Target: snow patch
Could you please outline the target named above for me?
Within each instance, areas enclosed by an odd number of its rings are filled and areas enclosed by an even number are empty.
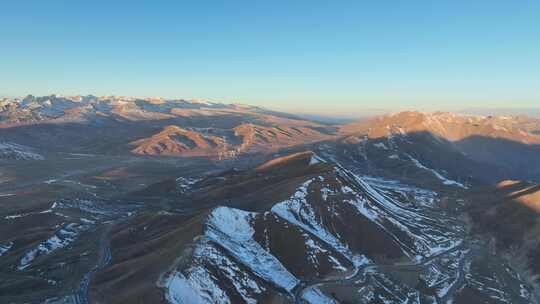
[[[388,150],[388,148],[384,143],[380,142],[381,143],[374,143],[373,146],[380,149],[387,150]]]
[[[261,278],[290,292],[297,285],[299,281],[281,264],[279,260],[262,248],[253,238],[254,231],[249,222],[255,214],[237,209],[225,207],[219,207],[212,212],[207,223],[207,228],[205,235],[228,250],[228,252],[240,262],[250,269]]]
[[[456,181],[448,179],[435,170],[432,169],[425,166],[420,162],[416,159],[410,155],[408,155],[408,156],[413,163],[414,164],[419,168],[432,172],[443,184],[447,185],[456,186],[464,189],[468,189],[468,187]]]
[[[311,288],[305,292],[302,296],[302,299],[306,301],[311,304],[336,304],[336,302],[332,299],[323,294],[321,290],[317,288]]]
[[[32,215],[43,214],[49,213],[53,212],[52,209],[48,209],[40,212],[34,212],[17,214],[5,216],[4,219],[11,220],[20,218]]]
[[[167,292],[165,294],[166,299],[171,303],[180,304],[188,303],[199,304],[204,304],[206,303],[201,297],[199,293],[195,291],[195,290],[189,281],[180,273],[176,273],[169,278],[166,284],[166,288]],[[227,299],[226,296],[223,301]],[[223,303],[229,303],[228,302],[220,302]]]
[[[325,163],[325,162],[322,158],[317,155],[318,154],[313,153],[310,159],[309,165],[312,166],[310,165],[315,165],[321,163]]]
[[[366,263],[366,258],[363,256],[359,256],[352,253],[347,246],[341,243],[338,238],[323,227],[315,213],[315,212],[307,202],[306,198],[309,185],[314,181],[314,179],[310,179],[300,186],[289,200],[274,205],[271,210],[274,214],[294,225],[298,226],[304,230],[309,232],[314,235],[345,256],[356,266],[362,265]]]
[[[44,160],[43,156],[39,154],[34,152],[34,149],[29,147],[9,142],[0,142],[0,158],[8,159],[23,160]]]
[[[185,193],[192,189],[195,184],[201,180],[200,178],[192,178],[178,177],[176,180],[176,185],[177,191],[181,194]]]
[[[13,242],[9,242],[5,244],[0,244],[0,256],[2,256],[6,253],[13,247],[14,243]]]
[[[89,227],[85,225],[81,225],[74,223],[70,223],[55,233],[53,236],[41,243],[36,247],[27,252],[21,259],[18,267],[16,268],[19,270],[23,270],[30,266],[32,261],[39,256],[46,255],[51,253],[59,249],[66,247],[77,239],[78,235],[82,232],[88,229]]]

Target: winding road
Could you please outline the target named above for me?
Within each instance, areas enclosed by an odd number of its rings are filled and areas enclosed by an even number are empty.
[[[100,237],[98,246],[99,252],[99,257],[97,262],[90,272],[87,273],[80,282],[79,289],[74,293],[73,298],[73,303],[78,304],[88,304],[88,290],[91,280],[95,274],[106,266],[110,263],[112,259],[110,249],[108,242],[108,236],[110,231],[112,227],[112,224],[107,224],[103,230]]]

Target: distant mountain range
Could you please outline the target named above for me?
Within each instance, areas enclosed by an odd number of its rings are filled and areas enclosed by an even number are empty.
[[[540,118],[540,107],[532,108],[526,108],[510,107],[505,108],[469,108],[458,111],[460,113],[472,115],[498,116],[526,116],[531,117]]]
[[[34,148],[37,154],[60,152],[181,157],[210,157],[216,159],[231,159],[241,154],[268,153],[281,149],[328,141],[358,145],[365,137],[371,142],[376,142],[380,151],[392,154],[389,162],[393,163],[408,157],[416,157],[420,163],[441,168],[453,175],[456,168],[467,172],[467,177],[485,181],[494,181],[506,179],[540,179],[540,163],[534,161],[540,150],[540,120],[523,116],[485,116],[457,114],[446,112],[425,113],[419,112],[401,112],[344,124],[321,123],[289,114],[246,105],[227,104],[196,100],[172,100],[157,98],[147,98],[79,96],[69,97],[51,95],[39,97],[29,96],[17,99],[4,99],[0,101],[0,138],[3,142]],[[403,155],[404,145],[412,150]],[[398,145],[396,152],[392,155],[393,145]],[[469,164],[464,166],[456,162],[464,162]],[[13,157],[15,149],[8,154]]]
[[[24,143],[46,150],[101,153],[109,154],[128,153],[151,155],[182,156],[210,156],[218,158],[228,158],[239,153],[265,151],[287,146],[317,141],[327,138],[334,132],[334,128],[327,125],[303,119],[294,115],[268,110],[258,107],[197,101],[152,99],[142,99],[119,97],[102,97],[88,96],[60,97],[55,95],[42,97],[29,96],[19,99],[5,99],[0,102],[0,134],[11,141]]]

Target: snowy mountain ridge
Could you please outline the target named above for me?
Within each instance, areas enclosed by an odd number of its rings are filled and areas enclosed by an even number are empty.
[[[165,289],[166,297],[170,303],[259,303],[271,298],[293,303],[339,303],[336,293],[329,293],[326,285],[341,284],[352,287],[355,281],[362,282],[364,287],[358,298],[389,303],[438,303],[454,296],[453,291],[463,284],[461,277],[465,266],[471,263],[468,246],[459,220],[446,213],[441,207],[436,193],[379,178],[357,176],[337,163],[328,173],[310,177],[300,185],[288,200],[275,203],[270,210],[262,212],[249,212],[231,207],[217,207],[208,215],[203,235],[197,240],[191,260],[181,267],[177,266],[159,285]],[[390,261],[399,261],[398,266],[384,266],[389,268],[412,267],[423,269],[420,278],[426,282],[429,292],[401,283],[380,269]],[[370,235],[377,241],[359,240],[354,235],[360,230],[366,238]],[[475,274],[471,274],[470,280],[484,280]],[[315,154],[312,159],[317,159],[316,165],[324,160]],[[517,303],[526,303],[527,299],[525,295]],[[503,286],[491,285],[493,290]],[[412,200],[403,199],[412,196]]]

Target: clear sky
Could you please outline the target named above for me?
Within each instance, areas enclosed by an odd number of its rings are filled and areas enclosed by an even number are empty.
[[[220,101],[246,103],[293,111],[344,113],[366,108],[401,109],[447,109],[467,107],[540,107],[540,1],[455,0],[439,1],[294,1],[209,1],[57,1],[2,1],[0,8],[0,95],[15,96],[23,95],[72,94],[155,96],[187,98],[197,97]]]

